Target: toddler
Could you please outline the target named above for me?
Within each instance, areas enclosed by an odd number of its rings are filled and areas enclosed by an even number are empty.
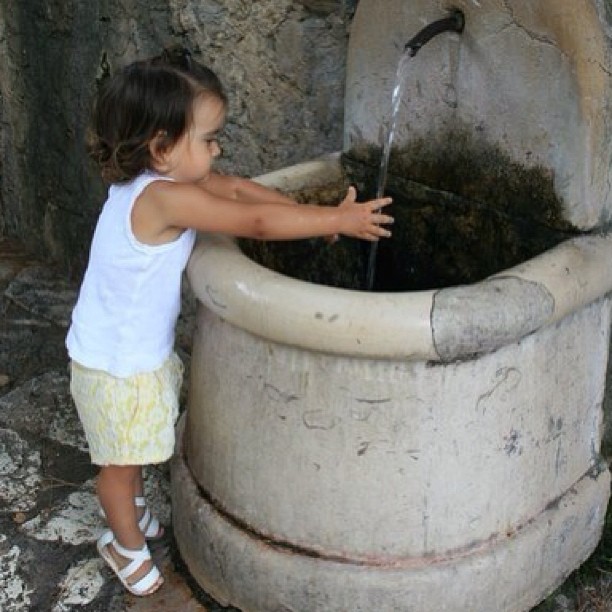
[[[175,325],[179,311],[181,278],[198,230],[266,240],[294,239],[341,234],[373,241],[391,234],[381,226],[393,220],[379,210],[390,202],[389,197],[357,204],[353,187],[338,207],[299,205],[284,195],[246,179],[213,173],[211,164],[221,153],[217,139],[225,120],[227,100],[218,77],[184,52],[132,63],[106,81],[98,96],[94,111],[91,152],[110,188],[94,232],[88,264],[66,341],[71,363],[71,391],[88,440],[92,462],[100,467],[96,491],[109,528],[97,541],[99,553],[131,593],[148,596],[161,586],[163,579],[151,558],[145,539],[160,538],[164,531],[146,505],[143,495],[142,466],[169,460],[174,450],[174,430],[183,366],[173,350]]]

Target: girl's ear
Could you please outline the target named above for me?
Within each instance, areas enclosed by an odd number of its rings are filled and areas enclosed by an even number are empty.
[[[167,132],[164,130],[160,130],[150,141],[148,146],[153,168],[158,171],[165,171],[169,166],[169,153],[170,149],[168,143]]]

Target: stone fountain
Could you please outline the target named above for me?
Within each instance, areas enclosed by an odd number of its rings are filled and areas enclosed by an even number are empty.
[[[609,342],[612,238],[606,231],[612,217],[609,171],[611,156],[610,12],[603,1],[541,0],[458,0],[451,5],[427,0],[360,0],[350,36],[343,152],[258,177],[261,182],[305,198],[337,198],[351,182],[367,193],[380,156],[380,126],[389,104],[395,65],[408,38],[452,8],[465,14],[465,32],[436,37],[411,62],[390,166],[389,189],[396,197],[396,227],[375,292],[361,290],[361,246],[345,241],[333,248],[310,240],[299,246],[239,244],[219,235],[202,235],[188,267],[189,280],[200,302],[193,351],[188,411],[179,428],[179,447],[172,466],[174,528],[180,551],[195,580],[220,602],[251,612],[408,612],[522,612],[536,605],[590,555],[600,538],[610,491],[610,475],[600,455],[602,407]],[[418,268],[440,270],[438,281]]]

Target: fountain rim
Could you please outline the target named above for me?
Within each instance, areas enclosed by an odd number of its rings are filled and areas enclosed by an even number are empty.
[[[470,358],[516,342],[540,328],[558,321],[612,291],[612,234],[585,235],[569,239],[540,255],[474,284],[422,291],[390,293],[373,293],[318,285],[289,277],[264,267],[248,258],[232,238],[216,234],[201,234],[187,267],[187,277],[198,300],[224,320],[252,334],[274,342],[308,350],[360,358],[444,362]],[[340,152],[260,176],[255,179],[262,184],[290,190],[327,185],[341,177]]]

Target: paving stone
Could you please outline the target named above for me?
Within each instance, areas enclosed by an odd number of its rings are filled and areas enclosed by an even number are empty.
[[[82,606],[92,602],[97,596],[104,585],[105,581],[101,571],[104,566],[104,561],[99,558],[93,558],[80,561],[76,565],[69,568],[68,572],[62,581],[59,586],[60,594],[56,603],[52,609],[52,612],[68,612],[79,608]]]
[[[29,609],[31,589],[28,588],[25,582],[19,573],[19,567],[21,551],[19,547],[15,545],[11,545],[6,535],[0,533],[0,584],[3,586],[0,589],[0,609],[4,612],[16,612]]]
[[[97,558],[95,559],[85,559],[69,569],[67,574],[60,583],[60,595],[58,600],[53,607],[52,612],[68,612],[92,602],[97,596],[104,585],[104,579],[101,572],[104,565],[102,559]]]
[[[32,519],[23,523],[20,528],[22,533],[37,540],[53,541],[76,546],[85,543],[94,543],[106,527],[99,513],[99,506],[96,495],[93,481],[89,481],[78,491],[72,493],[58,506],[40,513]]]
[[[30,313],[43,319],[65,328],[68,327],[72,310],[76,301],[78,289],[62,275],[45,266],[40,265],[26,268],[17,275],[9,284],[5,292],[6,297]]]
[[[40,469],[41,465],[40,452],[30,449],[28,444],[15,431],[0,428],[0,513],[28,512],[34,508],[36,503],[36,496],[40,487],[41,479]]]
[[[8,309],[11,313],[4,316],[0,322],[0,373],[8,378],[0,387],[0,394],[5,393],[31,379],[48,371],[66,368],[68,361],[67,352],[64,346],[65,330],[47,322],[20,318],[21,313],[12,312],[18,307],[12,307]]]
[[[26,432],[31,435],[41,436],[87,452],[87,445],[81,424],[69,393],[69,374],[55,371],[46,373],[29,381],[0,398],[0,426],[8,427],[21,433]]]

